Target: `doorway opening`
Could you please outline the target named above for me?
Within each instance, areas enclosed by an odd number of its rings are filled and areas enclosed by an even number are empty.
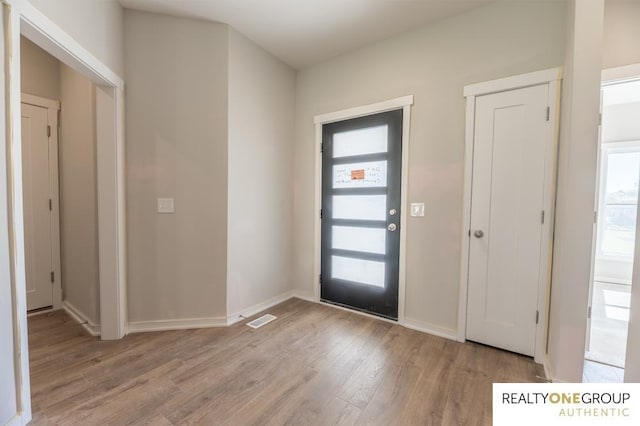
[[[595,218],[595,226],[592,261],[592,273],[583,380],[589,382],[623,382],[624,375],[635,247],[638,195],[640,172],[640,124],[637,119],[640,114],[640,79],[602,84],[602,110]]]
[[[4,18],[1,25],[4,38],[5,88],[5,113],[6,143],[6,172],[8,195],[0,208],[7,211],[8,234],[0,236],[0,246],[6,247],[8,268],[4,269],[11,287],[10,309],[2,309],[10,315],[11,339],[6,339],[3,332],[3,344],[12,357],[16,403],[15,410],[20,423],[25,424],[31,420],[30,375],[29,361],[25,254],[24,201],[22,149],[21,84],[20,47],[21,35],[25,36],[35,44],[95,84],[96,154],[96,166],[98,229],[100,316],[102,340],[122,338],[126,332],[125,267],[124,139],[124,83],[122,79],[33,6],[26,2],[18,8],[3,4],[2,9]]]
[[[400,235],[399,231],[401,206],[402,131],[403,108],[391,111],[327,124],[323,126],[322,158],[323,172],[321,220],[322,218],[321,300],[355,309],[394,320],[398,318],[399,269]]]
[[[27,302],[28,314],[39,314],[63,308],[93,336],[100,334],[97,190],[95,86],[91,81],[49,54],[25,37],[21,35],[21,93],[22,164]]]
[[[404,324],[405,267],[406,259],[405,249],[407,210],[404,206],[407,198],[407,180],[410,113],[413,95],[315,116],[314,120],[316,129],[315,206],[317,212],[314,236],[314,299],[360,312]]]

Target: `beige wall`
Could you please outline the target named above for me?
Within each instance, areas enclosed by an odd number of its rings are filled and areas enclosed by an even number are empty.
[[[83,314],[94,324],[100,324],[99,305],[98,246],[96,176],[96,155],[94,86],[91,82],[50,55],[25,37],[21,37],[21,84],[23,92],[61,102],[59,141],[59,173],[61,268],[64,300],[71,303],[76,310]]]
[[[133,322],[193,318],[212,318],[226,315],[227,209],[227,25],[126,10],[125,14],[126,142],[128,289],[129,320]],[[175,214],[156,214],[156,201],[158,197],[175,199]]]
[[[230,27],[229,32],[229,130],[228,153],[228,222],[227,283],[228,315],[234,315],[249,307],[291,291],[291,270],[293,159],[293,143],[295,88],[295,74],[292,69],[270,55]]]
[[[21,92],[54,100],[60,100],[60,84],[59,61],[40,48],[25,37],[21,37],[20,43],[21,57]]]
[[[91,53],[116,73],[122,76],[124,72],[123,55],[123,10],[117,0],[23,0],[32,4]]]
[[[64,300],[69,302],[95,324],[100,324],[99,299],[97,199],[96,174],[96,143],[95,88],[91,82],[64,64],[60,64],[60,99],[61,103],[59,152],[61,257],[62,279],[64,294]]]
[[[498,2],[356,51],[307,69],[298,74],[296,105],[296,148],[294,162],[294,284],[301,293],[311,296],[317,278],[313,277],[314,187],[314,115],[412,94],[416,100],[412,109],[408,198],[404,203],[425,202],[425,217],[408,219],[407,257],[406,317],[413,322],[437,331],[454,333],[457,327],[464,157],[465,105],[462,93],[464,85],[558,66],[563,64],[566,11],[564,2]]]
[[[636,0],[606,0],[605,5],[602,68],[609,68],[632,64],[640,63],[640,2]]]

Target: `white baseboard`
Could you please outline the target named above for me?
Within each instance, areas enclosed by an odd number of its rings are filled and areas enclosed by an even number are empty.
[[[422,321],[406,318],[401,322],[390,320],[355,310],[315,300],[313,296],[305,292],[298,290],[294,290],[291,296],[297,298],[315,303],[321,303],[324,305],[340,309],[346,310],[350,312],[367,316],[400,325],[410,329],[448,339],[457,341],[457,331],[452,329],[437,326]]]
[[[159,331],[190,329],[218,327],[227,327],[227,317],[207,317],[203,318],[175,319],[163,320],[141,321],[128,322],[128,333],[133,333]]]
[[[407,328],[429,334],[444,338],[455,341],[458,341],[458,336],[456,330],[438,326],[418,320],[412,319],[405,317],[404,321],[402,325]]]
[[[311,302],[316,303],[318,302],[314,297],[312,293],[310,294],[306,292],[304,292],[300,290],[293,290],[292,293],[292,297],[293,297]]]
[[[543,366],[546,378],[549,382],[554,383],[569,383],[565,381],[557,379],[554,375],[553,370],[548,363],[549,361],[548,356],[545,356],[544,360],[543,361]]]
[[[27,414],[23,412],[17,414],[6,423],[6,426],[20,426],[27,425],[31,420],[31,415],[27,415]]]
[[[62,304],[63,309],[76,321],[81,325],[93,336],[100,336],[101,332],[100,329],[100,325],[94,323],[83,313],[76,307],[68,301],[64,300]]]
[[[227,317],[227,325],[232,325],[256,314],[272,307],[294,297],[294,291],[287,291],[287,292],[269,299],[263,302],[254,305],[240,311]]]
[[[27,313],[27,316],[28,318],[45,314],[48,314],[53,312],[57,309],[52,308],[35,312]]]
[[[549,357],[545,356],[542,363],[544,371],[544,373],[546,377],[545,378],[551,382],[555,382],[554,381],[552,377],[551,370],[548,364],[548,358]]]
[[[287,292],[245,309],[236,314],[225,317],[214,317],[164,320],[142,321],[137,321],[129,322],[127,332],[132,333],[175,330],[217,327],[227,327],[240,321],[245,317],[249,317],[287,300],[293,297],[293,291]]]

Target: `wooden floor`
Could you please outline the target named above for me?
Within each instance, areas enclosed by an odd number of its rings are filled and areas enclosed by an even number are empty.
[[[384,425],[491,425],[491,382],[535,381],[538,368],[530,358],[471,343],[459,343],[417,332],[386,322],[322,305],[292,299],[269,310],[279,318],[256,331],[241,323],[231,327],[134,334],[116,342],[104,342],[90,336],[62,310],[29,318],[32,401],[35,424],[106,425],[176,425],[180,424],[227,425],[305,425],[361,424]]]

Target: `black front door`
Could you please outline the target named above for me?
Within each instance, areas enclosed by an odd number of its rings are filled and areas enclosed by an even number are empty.
[[[388,318],[397,319],[398,309],[399,258],[401,191],[402,127],[403,111],[401,109],[323,125],[322,188],[321,300],[342,305]]]

